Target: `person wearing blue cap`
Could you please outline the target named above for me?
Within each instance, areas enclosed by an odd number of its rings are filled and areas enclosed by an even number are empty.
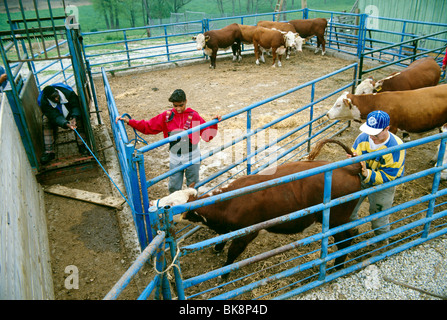
[[[366,122],[360,126],[361,133],[356,139],[352,147],[353,154],[358,156],[380,150],[386,149],[403,143],[401,139],[389,131],[390,116],[384,111],[377,110],[368,114]],[[362,162],[362,189],[381,184],[397,179],[404,175],[405,158],[406,154],[405,150],[400,150],[369,160]],[[372,214],[383,211],[391,207],[394,201],[395,187],[391,187],[368,195],[370,206],[368,211]],[[372,221],[372,228],[377,236],[390,231],[389,220],[389,216],[385,216]],[[365,197],[361,197],[351,216],[351,221],[358,219],[358,210]]]

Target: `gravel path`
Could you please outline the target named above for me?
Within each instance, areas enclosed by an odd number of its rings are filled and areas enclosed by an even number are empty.
[[[436,300],[447,299],[447,236],[443,236],[382,260],[348,276],[342,277],[328,284],[312,290],[300,296],[299,300]]]

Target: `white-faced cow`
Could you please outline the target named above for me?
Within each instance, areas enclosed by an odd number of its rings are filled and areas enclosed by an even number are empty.
[[[417,60],[413,62],[406,68],[399,72],[395,72],[384,78],[376,82],[372,77],[368,78],[361,82],[356,89],[355,94],[364,94],[377,92],[410,90],[437,85],[440,79],[441,73],[441,69],[434,59],[430,57],[426,57]]]
[[[296,33],[288,32],[287,33],[262,27],[257,27],[253,36],[253,42],[256,61],[256,64],[259,65],[259,52],[265,52],[271,50],[273,62],[271,67],[275,67],[276,58],[278,58],[278,66],[281,67],[281,56],[285,54],[287,47],[291,47],[295,46],[295,39],[298,35]],[[265,60],[261,61],[265,63]],[[261,57],[263,60],[263,55]]]
[[[326,54],[325,53],[325,41],[324,36],[327,25],[327,20],[323,18],[317,18],[313,19],[300,19],[287,21],[293,25],[296,31],[300,36],[304,38],[308,38],[315,35],[317,38],[317,47],[314,53],[318,53],[321,44],[322,47],[322,55]]]
[[[330,119],[357,120],[365,119],[370,112],[376,110],[381,110],[387,112],[390,117],[390,131],[394,133],[399,129],[407,133],[419,133],[442,127],[447,121],[447,84],[432,87],[403,91],[394,91],[372,94],[355,95],[345,92],[339,97],[332,108],[328,111],[327,115]]]
[[[289,32],[296,33],[294,26],[289,23],[285,22],[269,21],[259,21],[256,26],[262,27],[266,27],[264,28],[279,30],[285,32]],[[304,40],[303,38],[299,36],[299,33],[295,38],[295,43],[293,47],[287,47],[286,54],[286,59],[289,59],[289,54],[291,49],[295,48],[297,51],[302,52],[302,47]]]
[[[222,49],[226,50],[231,47],[233,52],[233,61],[237,60],[238,58],[241,59],[241,41],[242,37],[240,28],[239,28],[238,24],[234,23],[218,30],[211,30],[191,38],[196,41],[198,50],[204,50],[204,53],[210,57],[211,61],[210,68],[216,68],[216,59],[218,50]]]
[[[323,202],[324,175],[320,174],[280,185],[199,208],[194,211],[183,213],[183,219],[198,223],[202,223],[220,234],[226,233],[250,226],[319,204]],[[261,174],[250,175],[239,178],[220,190],[215,191],[213,195],[219,194],[300,172],[328,164],[328,161],[295,161],[278,166],[271,175]],[[331,195],[333,199],[353,193],[360,190],[360,179],[361,165],[358,163],[341,168],[335,169],[333,173]],[[269,232],[283,234],[293,234],[301,232],[315,222],[322,222],[322,211],[301,217],[295,220],[266,228]],[[330,219],[329,223],[331,228],[350,222],[350,216],[357,203],[357,199],[331,208]],[[229,248],[225,265],[232,264],[254,238],[258,235],[258,231],[233,240]],[[356,230],[350,229],[334,235],[339,250],[350,245],[351,237],[355,235]],[[346,152],[352,155],[352,151],[337,140],[328,139],[320,142],[311,154],[310,159],[314,159],[323,145],[328,142],[336,143],[343,147]],[[335,263],[339,269],[347,257],[344,255],[336,258]],[[216,250],[223,250],[225,243],[215,246]],[[198,199],[191,197],[191,201]],[[205,195],[201,198],[210,197]]]

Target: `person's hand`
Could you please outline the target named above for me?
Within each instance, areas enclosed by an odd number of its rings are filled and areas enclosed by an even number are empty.
[[[366,177],[364,178],[368,177],[368,172],[367,170],[365,161],[361,161],[360,163],[362,167],[362,176]]]
[[[368,172],[366,167],[366,163],[365,161],[361,161],[360,163],[362,168],[362,170],[361,174],[366,178],[368,176]],[[347,158],[349,158],[356,157],[357,155],[354,151],[352,155],[351,154],[347,154]]]
[[[124,118],[120,116],[118,116],[117,118],[116,116],[115,123],[117,124],[119,120],[120,120],[127,124],[129,123],[129,119],[128,118]]]
[[[76,119],[77,118],[74,118],[68,121],[70,122],[67,123],[67,127],[72,130],[75,130],[77,128]]]
[[[222,118],[220,115],[216,115],[213,119],[213,120],[216,119],[219,121],[221,121],[221,117]]]
[[[3,73],[0,77],[0,84],[7,80],[7,74],[5,73],[4,75]]]
[[[443,65],[442,67],[442,71],[445,71],[446,69],[446,65]]]

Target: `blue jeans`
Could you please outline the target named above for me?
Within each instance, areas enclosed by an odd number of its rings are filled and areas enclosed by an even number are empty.
[[[370,204],[369,211],[370,215],[379,212],[383,211],[390,208],[393,204],[395,191],[395,187],[391,187],[378,192],[373,193],[367,196]],[[374,229],[375,234],[379,235],[390,231],[389,220],[389,215],[382,217],[371,221],[372,229]],[[358,211],[362,203],[366,196],[364,196],[359,198],[359,201],[352,214],[350,220],[353,221],[358,219]],[[362,189],[365,189],[371,186],[367,185],[362,183]]]
[[[172,193],[182,189],[184,177],[185,175],[186,181],[186,186],[188,186],[192,183],[198,183],[199,179],[200,163],[197,163],[190,166],[185,169],[179,171],[170,176],[168,186],[169,192]],[[185,164],[191,161],[190,158],[195,158],[200,155],[200,151],[197,149],[192,152],[192,157],[186,156],[180,157],[170,152],[170,171]]]

